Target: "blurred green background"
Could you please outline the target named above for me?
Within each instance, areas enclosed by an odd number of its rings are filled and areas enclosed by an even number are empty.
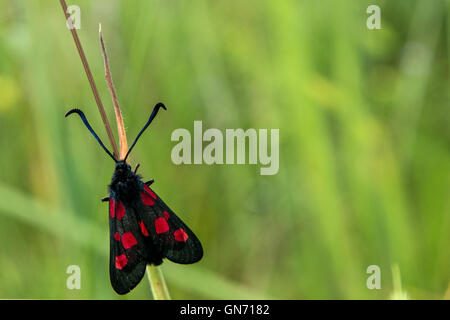
[[[97,31],[101,21],[113,76],[130,141],[142,127],[155,103],[163,100],[169,111],[161,113],[133,151],[132,164],[141,163],[140,173],[155,180],[154,189],[197,234],[206,250],[202,262],[187,267],[166,261],[162,267],[172,298],[213,299],[267,298],[284,299],[386,299],[407,296],[414,299],[450,298],[450,206],[449,19],[450,1],[431,0],[373,1],[271,1],[267,0],[233,1],[105,1],[67,1],[81,7],[81,28],[78,32],[115,133],[114,112],[106,84]],[[85,74],[58,0],[32,1],[1,1],[0,11],[0,298],[89,299],[150,299],[151,295],[146,278],[133,292],[120,298],[110,287],[108,269],[109,242],[107,205],[99,201],[105,195],[115,166],[78,119],[64,120],[64,113],[72,107],[81,107],[106,145],[110,146]],[[171,161],[171,132],[178,127],[193,130],[193,120],[203,120],[203,128],[280,128],[280,170],[276,176],[260,176],[258,165],[174,165]],[[81,266],[81,290],[66,289],[66,268],[73,264]],[[366,29],[367,9],[372,3],[381,6],[381,30]],[[368,265],[381,267],[381,290],[369,290],[366,285]]]

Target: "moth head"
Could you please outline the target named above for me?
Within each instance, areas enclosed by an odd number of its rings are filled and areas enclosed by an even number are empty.
[[[116,163],[116,170],[121,171],[131,171],[131,167],[125,160],[121,160],[117,162]]]

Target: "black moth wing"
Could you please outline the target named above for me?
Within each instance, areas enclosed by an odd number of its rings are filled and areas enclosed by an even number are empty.
[[[185,264],[195,263],[201,259],[203,255],[203,249],[201,244],[197,237],[190,229],[163,201],[153,190],[143,183],[141,185],[141,195],[140,210],[138,210],[138,214],[144,225],[146,230],[151,238],[152,244],[160,251],[162,256],[176,263]]]
[[[109,214],[110,236],[110,282],[115,291],[119,294],[125,294],[132,290],[140,281],[144,275],[148,258],[148,250],[146,240],[145,242],[138,223],[137,214],[134,208],[130,206],[126,206],[111,194],[109,200]]]

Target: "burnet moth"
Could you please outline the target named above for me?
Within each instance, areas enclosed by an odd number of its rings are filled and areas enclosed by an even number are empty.
[[[84,124],[106,152],[116,163],[109,190],[109,196],[101,200],[109,202],[110,252],[110,277],[111,285],[118,294],[125,294],[132,290],[143,278],[147,264],[160,265],[164,257],[179,264],[190,264],[199,261],[203,255],[202,245],[195,235],[176,215],[150,187],[153,180],[144,183],[140,175],[136,174],[137,166],[134,172],[126,161],[129,154],[142,134],[150,124],[157,114],[160,108],[167,109],[162,103],[158,103],[154,108],[147,123],[139,133],[123,160],[119,160],[107,149],[89,124],[83,112],[78,109],[73,109],[66,113],[66,117],[74,113],[79,115]]]

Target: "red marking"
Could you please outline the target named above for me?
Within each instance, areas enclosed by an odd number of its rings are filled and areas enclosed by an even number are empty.
[[[119,232],[117,232],[114,234],[114,238],[116,241],[120,241],[120,236]]]
[[[153,198],[148,194],[146,192],[142,192],[140,193],[141,197],[142,201],[143,201],[144,205],[149,206],[153,206],[155,202]]]
[[[142,234],[147,237],[149,236],[149,234],[143,222],[141,221],[139,221],[139,224]]]
[[[168,212],[166,211],[163,212],[163,213],[166,220],[168,220],[170,216]]]
[[[123,205],[120,201],[117,201],[117,219],[121,220],[125,215],[125,209]]]
[[[135,238],[131,232],[124,232],[121,239],[123,245],[125,249],[128,249],[138,244]]]
[[[155,225],[156,233],[160,234],[163,233],[167,232],[169,229],[169,227],[165,219],[161,217],[160,217],[155,220]]]
[[[114,218],[115,214],[115,202],[113,198],[110,198],[109,201],[109,205],[110,217],[113,218]]]
[[[181,228],[179,228],[174,232],[174,236],[176,241],[185,242],[187,241],[188,237],[187,233]]]
[[[116,256],[115,259],[115,267],[120,270],[122,269],[127,265],[127,261],[128,261],[125,255],[123,253],[122,255]]]
[[[144,188],[146,192],[150,194],[152,198],[156,200],[157,198],[156,194],[146,185],[144,183]]]

